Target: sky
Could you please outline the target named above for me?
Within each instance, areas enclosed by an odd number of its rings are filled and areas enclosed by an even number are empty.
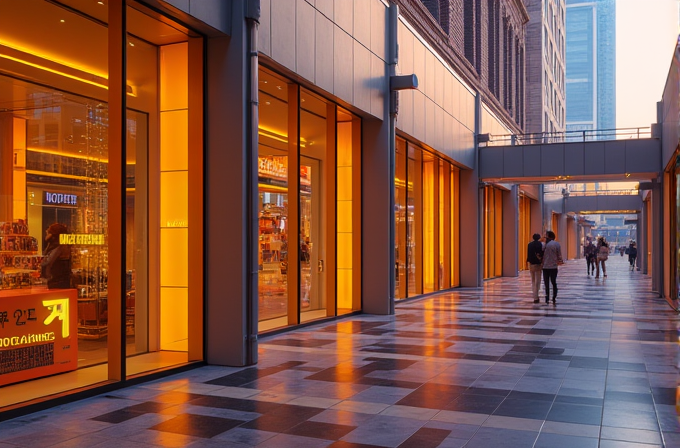
[[[617,80],[616,91],[616,128],[628,128],[647,127],[656,121],[656,103],[661,100],[679,32],[679,0],[616,0],[616,76]]]

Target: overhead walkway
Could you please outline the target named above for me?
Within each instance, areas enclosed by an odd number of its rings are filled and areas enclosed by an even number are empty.
[[[565,196],[564,209],[565,213],[590,214],[622,213],[629,214],[636,214],[642,212],[643,202],[641,194],[634,194],[628,189],[623,191],[601,191],[571,192]]]
[[[599,131],[587,131],[497,136],[486,134],[479,135],[479,165],[481,181],[511,183],[542,183],[555,181],[568,182],[611,181],[632,180],[645,182],[655,179],[662,168],[662,158],[661,139],[649,128],[635,128]]]

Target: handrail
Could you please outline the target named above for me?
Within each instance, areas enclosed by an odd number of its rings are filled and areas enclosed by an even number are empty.
[[[576,142],[599,141],[648,138],[652,137],[652,127],[638,127],[636,128],[625,128],[611,129],[567,131],[561,132],[548,132],[517,134],[510,134],[498,135],[488,134],[488,138],[479,141],[484,143],[488,146],[523,145]]]
[[[586,191],[569,191],[569,197],[599,196],[618,196],[635,195],[639,195],[640,191],[637,189],[626,189],[624,190],[600,190],[592,191],[594,190]]]

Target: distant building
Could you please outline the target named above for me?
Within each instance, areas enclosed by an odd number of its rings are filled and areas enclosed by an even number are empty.
[[[565,131],[566,115],[566,99],[565,78],[566,54],[565,47],[566,13],[565,0],[527,0],[526,4],[530,17],[530,21],[527,26],[527,77],[526,83],[527,95],[527,112],[526,133],[544,133],[561,132]]]
[[[614,129],[616,124],[615,55],[616,51],[615,44],[615,0],[566,0],[566,131],[597,130]],[[607,138],[607,135],[595,135],[590,139]]]

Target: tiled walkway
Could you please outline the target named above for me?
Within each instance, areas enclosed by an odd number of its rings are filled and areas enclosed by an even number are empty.
[[[529,297],[529,275],[487,282],[483,289],[464,289],[398,305],[396,316],[360,316],[261,339],[260,364],[254,368],[225,368],[209,366],[0,424],[0,447],[265,447],[448,447],[491,448],[499,447],[604,448],[680,447],[680,427],[674,405],[678,379],[678,315],[663,301],[649,292],[651,282],[639,272],[629,272],[626,259],[616,256],[610,258],[608,279],[588,278],[584,261],[573,261],[560,268],[558,305],[534,305]]]

